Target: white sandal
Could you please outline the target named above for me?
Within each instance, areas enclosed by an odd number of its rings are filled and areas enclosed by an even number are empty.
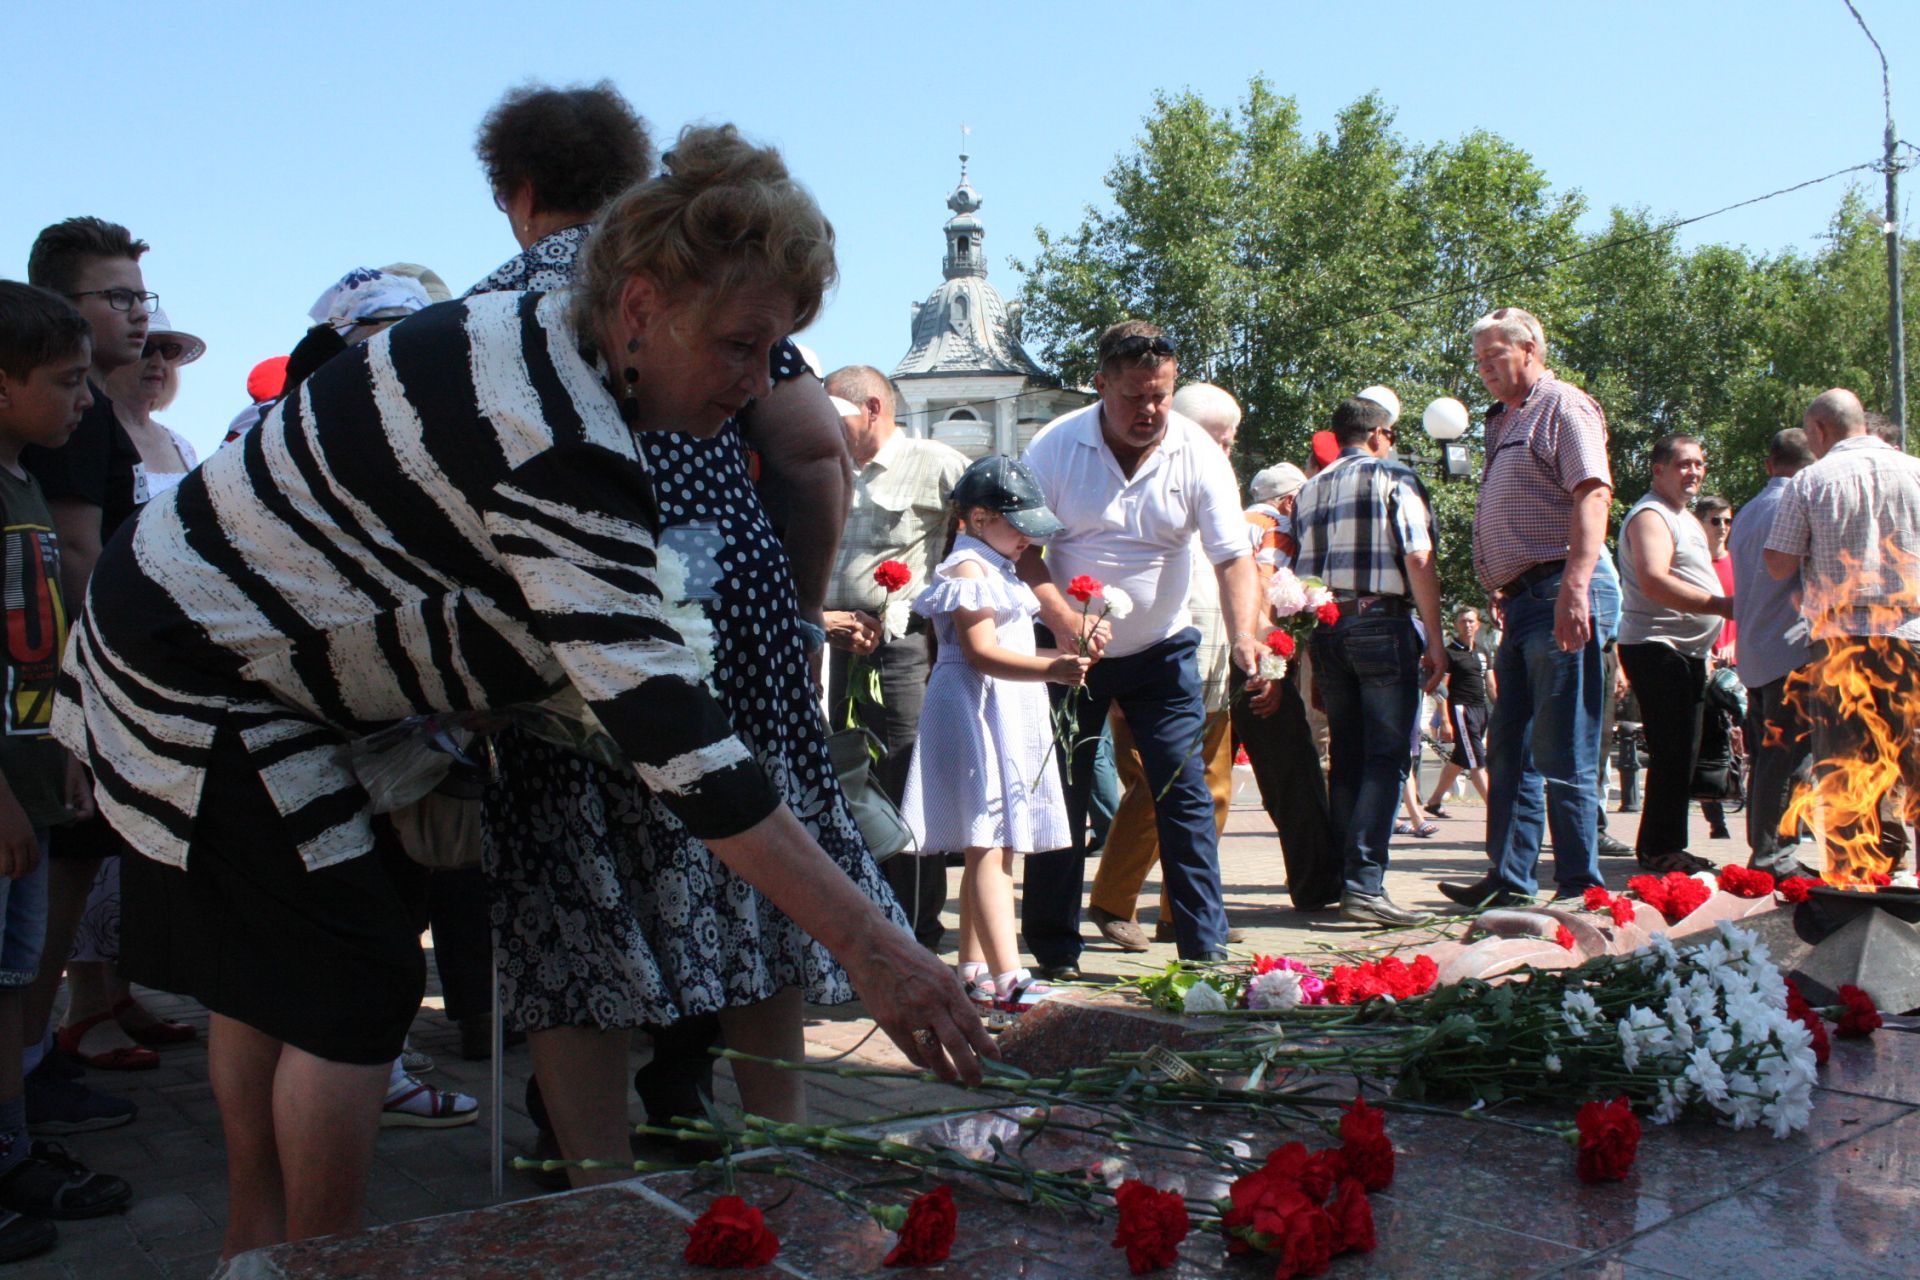
[[[477,1099],[460,1092],[434,1090],[408,1075],[389,1092],[381,1110],[380,1127],[452,1128],[472,1123],[478,1120],[479,1105]]]

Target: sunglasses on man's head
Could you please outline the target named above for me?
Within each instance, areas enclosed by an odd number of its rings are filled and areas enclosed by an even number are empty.
[[[1102,362],[1133,360],[1149,355],[1173,359],[1176,349],[1169,340],[1161,336],[1133,335],[1116,341],[1103,356]]]
[[[142,359],[152,358],[156,354],[169,362],[178,361],[186,349],[183,343],[171,339],[149,340],[143,347]]]

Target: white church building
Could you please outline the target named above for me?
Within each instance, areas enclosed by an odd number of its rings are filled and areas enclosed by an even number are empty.
[[[1018,456],[1036,431],[1057,416],[1092,402],[1091,393],[1063,387],[1025,351],[1017,335],[1020,303],[1007,303],[988,281],[982,223],[976,215],[983,202],[966,177],[967,155],[961,154],[961,180],[946,202],[954,215],[945,225],[944,281],[924,302],[912,304],[912,347],[890,375],[900,394],[899,417],[914,436],[935,438],[974,459],[992,452]]]

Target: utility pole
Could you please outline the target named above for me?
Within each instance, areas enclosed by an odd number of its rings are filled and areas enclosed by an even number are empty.
[[[1897,186],[1899,167],[1895,126],[1889,112],[1885,135],[1885,174],[1886,196],[1885,234],[1887,250],[1889,294],[1890,382],[1889,415],[1899,429],[1902,450],[1908,447],[1906,419],[1904,330],[1901,231],[1898,219]]]

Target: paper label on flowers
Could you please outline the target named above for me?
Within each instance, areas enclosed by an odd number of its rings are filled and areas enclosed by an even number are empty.
[[[1150,1048],[1144,1056],[1144,1063],[1169,1081],[1177,1083],[1206,1084],[1209,1080],[1205,1073],[1164,1046],[1157,1045]]]

